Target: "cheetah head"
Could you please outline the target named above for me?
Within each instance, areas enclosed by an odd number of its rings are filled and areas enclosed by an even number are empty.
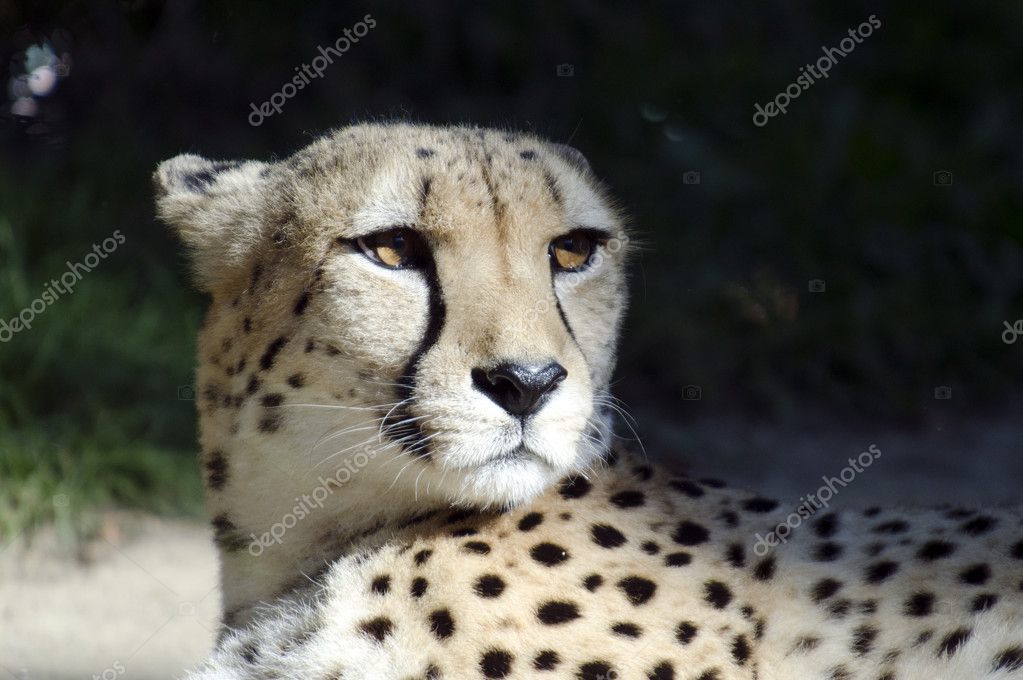
[[[530,500],[564,474],[589,468],[607,448],[612,405],[607,391],[626,294],[623,267],[628,242],[620,218],[578,151],[529,136],[472,128],[440,128],[405,125],[363,125],[339,130],[281,162],[213,162],[188,154],[162,163],[155,174],[159,215],[174,227],[190,251],[197,284],[213,298],[200,340],[199,395],[203,445],[212,486],[246,485],[253,492],[248,517],[259,517],[260,501],[275,493],[287,500],[348,462],[352,484],[370,498],[440,499],[452,505],[505,508]]]

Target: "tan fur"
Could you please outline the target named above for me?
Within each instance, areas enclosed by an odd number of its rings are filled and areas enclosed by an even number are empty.
[[[198,347],[202,459],[222,572],[226,634],[198,678],[275,678],[566,678],[918,680],[946,677],[1003,680],[1023,675],[1023,541],[1019,511],[852,513],[815,518],[769,556],[755,554],[757,539],[784,520],[789,510],[752,494],[667,475],[622,450],[609,457],[612,402],[608,389],[626,296],[624,268],[629,242],[622,221],[579,152],[526,135],[462,127],[365,125],[339,130],[280,163],[216,164],[191,155],[171,159],[157,170],[158,208],[192,252],[198,285],[213,297]],[[561,364],[568,373],[539,411],[520,422],[474,387],[470,371],[504,362]],[[434,268],[385,270],[351,245],[351,238],[396,226],[412,227],[427,240]],[[546,251],[552,240],[582,226],[610,234],[585,272],[553,275]],[[950,554],[924,559],[919,553],[938,538],[954,545]],[[922,593],[930,597],[927,613],[907,614],[907,600]],[[443,609],[455,624],[449,637],[433,616]],[[546,649],[558,656],[550,670],[536,658]]]

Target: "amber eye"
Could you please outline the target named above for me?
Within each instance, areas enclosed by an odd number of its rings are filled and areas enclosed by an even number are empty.
[[[598,236],[585,230],[576,230],[552,240],[549,251],[555,271],[580,271],[586,267],[599,243]]]
[[[426,253],[426,246],[421,237],[414,231],[408,228],[400,227],[357,238],[356,243],[365,255],[375,262],[388,268],[397,269],[414,267],[421,263]]]

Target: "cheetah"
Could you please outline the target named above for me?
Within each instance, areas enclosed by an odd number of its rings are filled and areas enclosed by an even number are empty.
[[[201,455],[223,593],[223,632],[210,657],[188,677],[200,679],[336,679],[909,680],[1023,679],[1023,516],[1019,509],[799,509],[711,479],[694,479],[651,464],[613,432],[619,406],[608,390],[626,303],[626,266],[634,245],[621,214],[580,151],[527,134],[477,128],[371,123],[339,129],[280,162],[215,162],[186,154],[160,164],[155,174],[158,214],[175,230],[189,252],[196,285],[212,299],[199,336],[197,376]],[[865,464],[883,452],[872,446],[858,458]]]

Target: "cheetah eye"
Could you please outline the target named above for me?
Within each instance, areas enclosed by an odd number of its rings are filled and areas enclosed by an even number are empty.
[[[368,258],[384,267],[392,269],[401,269],[415,267],[422,263],[427,251],[426,245],[421,236],[411,229],[404,227],[398,227],[357,238],[356,243],[361,250]]]
[[[604,239],[599,233],[592,230],[582,229],[576,229],[551,241],[548,251],[554,270],[560,272],[576,272],[585,269],[589,264],[598,247]]]

